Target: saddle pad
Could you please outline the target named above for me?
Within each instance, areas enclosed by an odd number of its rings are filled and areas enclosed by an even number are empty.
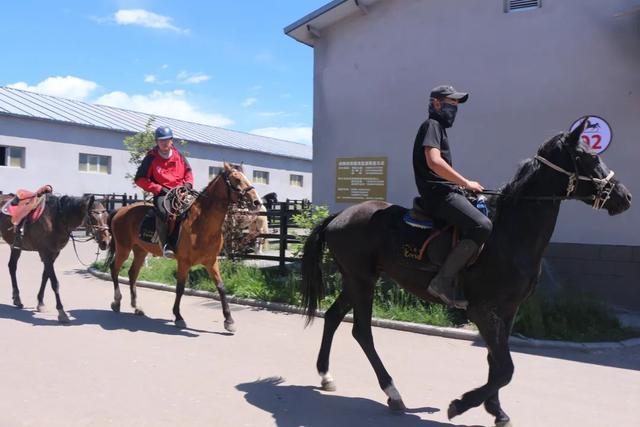
[[[432,220],[419,220],[415,218],[412,217],[409,211],[403,216],[403,221],[409,226],[421,229],[430,229],[434,228],[434,224]]]

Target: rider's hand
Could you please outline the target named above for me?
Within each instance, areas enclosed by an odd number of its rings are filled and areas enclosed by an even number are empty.
[[[484,187],[479,183],[476,181],[466,181],[464,187],[467,190],[477,193],[484,191]]]
[[[162,187],[159,193],[158,194],[159,196],[163,196],[167,195],[169,191],[170,190],[165,187]]]

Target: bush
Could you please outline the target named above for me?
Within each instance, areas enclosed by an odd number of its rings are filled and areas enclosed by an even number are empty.
[[[527,300],[521,307],[514,326],[514,333],[523,335],[530,338],[579,341],[583,342],[604,341],[616,341],[626,339],[638,335],[638,331],[628,328],[622,327],[618,319],[609,309],[605,303],[593,296],[566,288],[561,291],[553,294],[545,293],[537,293]]]

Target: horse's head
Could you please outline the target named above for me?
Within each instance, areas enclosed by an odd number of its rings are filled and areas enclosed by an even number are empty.
[[[615,215],[623,212],[630,207],[632,196],[625,186],[614,177],[614,172],[608,168],[599,156],[589,147],[581,142],[581,134],[589,123],[586,117],[578,127],[571,132],[558,135],[543,145],[538,152],[536,159],[546,167],[553,169],[557,175],[553,182],[562,189],[563,194],[558,194],[569,199],[578,199],[590,205],[595,209],[606,209],[610,215]]]
[[[223,171],[223,177],[231,193],[231,202],[234,203],[241,201],[248,202],[250,209],[255,210],[259,208],[262,204],[259,196],[256,190],[252,184],[242,172],[225,161]]]
[[[85,226],[91,235],[93,236],[101,250],[106,250],[112,238],[108,222],[108,212],[104,206],[100,201],[96,201],[94,196],[92,195],[86,199],[87,207],[87,215],[85,221]]]

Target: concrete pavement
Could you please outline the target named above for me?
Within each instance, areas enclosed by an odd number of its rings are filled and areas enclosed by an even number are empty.
[[[305,331],[301,317],[232,305],[238,331],[233,337],[225,333],[219,303],[199,297],[183,297],[182,313],[190,329],[178,330],[172,325],[173,294],[139,288],[138,298],[148,317],[136,317],[130,312],[127,286],[123,286],[123,313],[111,313],[112,285],[84,273],[69,245],[56,264],[63,302],[73,321],[68,326],[58,324],[51,287],[46,290],[47,313],[34,313],[42,266],[36,254],[23,253],[18,274],[24,311],[11,306],[11,288],[7,268],[8,246],[0,243],[0,426],[163,426],[167,425],[248,426],[403,426],[492,425],[493,418],[478,407],[448,423],[445,412],[450,400],[483,383],[487,377],[486,350],[467,342],[374,328],[375,345],[410,411],[404,415],[391,414],[368,361],[351,336],[349,324],[343,324],[336,334],[330,367],[339,389],[332,394],[317,390],[320,380],[315,371],[315,360],[320,341],[322,319]],[[502,405],[517,426],[638,426],[637,405],[640,400],[640,349],[634,349],[589,353],[553,350],[527,350],[513,353],[516,370],[513,382],[501,392]],[[88,243],[80,248],[82,260],[88,262],[96,247]]]

